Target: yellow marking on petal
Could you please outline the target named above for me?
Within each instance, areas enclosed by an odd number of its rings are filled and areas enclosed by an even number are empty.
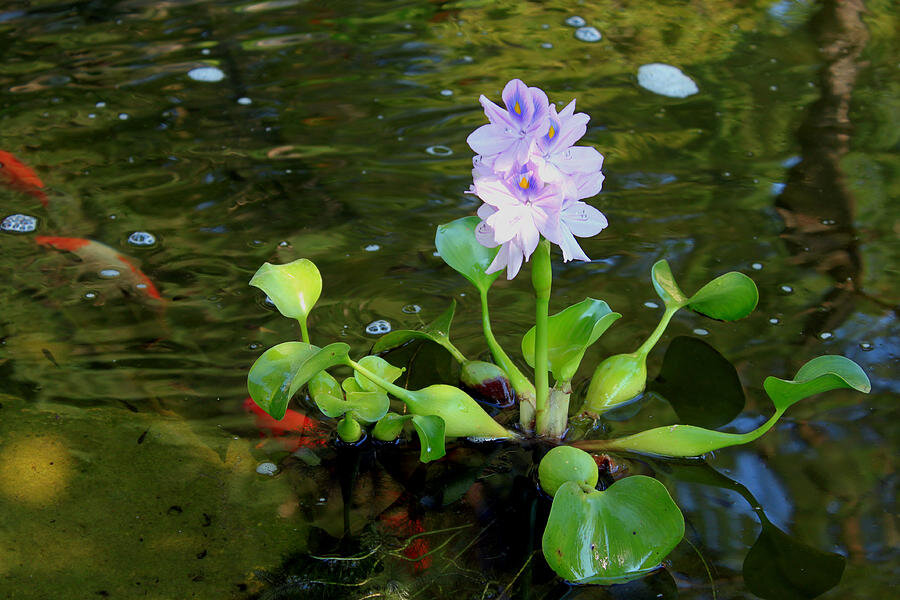
[[[526,177],[524,176],[523,176],[518,184],[521,189],[528,189],[529,187],[529,183]]]
[[[517,114],[521,115],[521,108],[518,102],[516,102],[514,106],[514,110]]]
[[[556,132],[555,131],[552,125],[551,125],[549,129],[548,135],[548,139],[552,139],[555,135]]]

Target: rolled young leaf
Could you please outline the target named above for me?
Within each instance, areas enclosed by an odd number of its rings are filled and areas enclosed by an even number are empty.
[[[600,363],[593,374],[582,411],[591,415],[596,416],[631,400],[644,391],[647,375],[645,354],[632,353],[611,356]]]
[[[376,424],[372,431],[374,438],[383,441],[393,441],[401,434],[404,423],[411,421],[417,433],[420,443],[420,461],[426,463],[440,458],[445,455],[445,435],[444,422],[440,417],[423,415],[399,415],[395,413],[388,413]]]
[[[437,343],[449,351],[459,363],[463,363],[466,359],[458,349],[450,342],[449,333],[456,306],[456,301],[452,300],[450,307],[436,319],[420,330],[399,330],[390,332],[380,337],[374,346],[372,352],[378,354],[398,347],[413,339],[425,339]]]
[[[666,307],[683,307],[688,301],[688,299],[678,286],[671,271],[671,268],[666,260],[659,260],[651,267],[651,278],[654,288],[658,295],[663,301]]]
[[[570,381],[574,376],[586,351],[621,315],[611,310],[606,302],[589,298],[571,306],[556,314],[549,317],[548,349],[549,367],[556,381]],[[529,365],[534,367],[535,351],[535,329],[533,326],[522,339],[522,352]]]
[[[578,483],[583,488],[593,488],[597,485],[599,478],[599,468],[591,455],[577,448],[570,446],[558,446],[551,449],[541,460],[538,471],[540,486],[549,496],[554,496],[561,486],[565,483],[571,481]]]

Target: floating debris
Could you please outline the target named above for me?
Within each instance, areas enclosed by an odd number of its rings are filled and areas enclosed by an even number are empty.
[[[565,24],[569,26],[579,28],[577,27],[582,27],[586,25],[586,21],[582,17],[573,15],[565,19]]]
[[[382,335],[391,332],[391,327],[390,323],[385,320],[376,320],[366,326],[365,330],[367,334],[374,335]]]
[[[577,28],[574,34],[575,38],[580,41],[592,43],[600,41],[602,37],[601,33],[594,27],[590,26]]]
[[[448,156],[453,154],[452,149],[446,146],[440,145],[433,145],[435,146],[430,146],[425,150],[427,154],[438,156]]]
[[[37,224],[37,218],[29,215],[21,214],[15,214],[5,217],[0,224],[0,230],[19,233],[27,233],[35,231]]]
[[[137,246],[151,246],[156,243],[156,239],[154,235],[150,233],[141,231],[136,231],[129,235],[127,242],[132,245]]]
[[[193,80],[204,82],[217,82],[222,81],[225,77],[225,73],[221,70],[215,67],[199,67],[188,71],[187,76]]]
[[[683,98],[698,93],[699,89],[693,80],[676,67],[660,63],[652,63],[640,66],[638,72],[638,84],[649,91],[668,97]]]

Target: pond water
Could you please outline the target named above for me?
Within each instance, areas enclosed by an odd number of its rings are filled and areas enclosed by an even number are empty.
[[[0,157],[0,219],[10,217],[0,235],[0,592],[3,598],[768,598],[887,598],[897,567],[896,497],[899,232],[898,10],[886,0],[662,2],[346,1],[34,0],[0,7]],[[592,263],[555,263],[552,312],[591,296],[605,300],[625,316],[588,352],[578,377],[580,391],[599,359],[637,346],[662,313],[648,277],[651,264],[666,257],[686,291],[732,269],[749,274],[761,290],[758,309],[744,321],[723,324],[679,312],[648,363],[653,378],[672,339],[687,335],[710,343],[735,366],[746,395],[744,410],[725,429],[745,432],[772,414],[761,383],[768,374],[789,379],[810,357],[840,353],[860,363],[873,383],[870,396],[838,390],[795,405],[774,430],[753,444],[716,453],[703,465],[664,465],[622,456],[620,469],[660,477],[685,513],[686,535],[660,572],[626,586],[569,588],[544,565],[539,543],[549,504],[533,484],[531,447],[458,443],[444,460],[420,468],[416,448],[339,448],[328,440],[333,423],[315,424],[319,436],[267,438],[245,406],[247,370],[264,348],[299,336],[294,322],[279,316],[247,282],[261,263],[312,258],[324,276],[323,298],[309,320],[314,343],[345,340],[360,357],[386,328],[414,328],[458,301],[453,341],[469,355],[485,357],[476,292],[433,253],[435,226],[475,212],[466,135],[485,121],[477,96],[494,98],[513,76],[546,89],[554,102],[576,101],[592,118],[585,140],[605,154],[605,189],[590,202],[608,216],[610,227],[582,244]],[[491,293],[495,331],[507,350],[516,349],[533,313],[527,277],[497,281]],[[665,402],[649,393],[630,413],[604,422],[610,431],[677,421]],[[640,67],[658,63],[680,69],[656,72],[670,92],[637,83]],[[423,346],[416,363],[440,367],[446,356]]]

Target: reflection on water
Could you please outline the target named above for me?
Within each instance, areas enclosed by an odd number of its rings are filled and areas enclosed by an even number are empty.
[[[716,328],[679,314],[648,365],[652,377],[660,371],[668,342],[694,332],[735,365],[746,399],[715,413],[647,398],[635,421],[715,418],[742,432],[770,413],[759,383],[768,375],[787,376],[813,355],[845,354],[863,365],[875,386],[865,401],[837,392],[797,405],[782,425],[744,451],[715,457],[710,462],[758,500],[773,529],[766,535],[847,559],[841,583],[824,598],[880,598],[890,583],[897,537],[893,513],[897,360],[897,171],[894,103],[897,10],[890,2],[561,2],[322,2],[297,0],[192,2],[104,1],[14,3],[0,8],[2,146],[0,150],[0,382],[0,589],[14,587],[13,597],[36,597],[31,581],[50,582],[60,596],[245,597],[306,572],[306,582],[335,573],[378,574],[370,591],[387,597],[420,594],[534,597],[713,597],[750,598],[761,589],[740,575],[760,534],[760,512],[725,489],[668,481],[685,509],[691,544],[675,550],[669,571],[621,588],[567,590],[545,570],[534,537],[545,509],[528,476],[528,450],[459,447],[453,460],[421,468],[415,451],[361,458],[357,490],[332,476],[353,454],[303,442],[300,433],[260,439],[254,418],[243,410],[246,372],[261,349],[298,334],[246,283],[260,264],[310,257],[324,274],[324,296],[309,321],[314,338],[346,341],[359,356],[384,328],[409,329],[431,320],[456,298],[455,342],[471,357],[482,351],[477,297],[433,253],[434,226],[474,211],[466,135],[482,122],[478,95],[497,96],[505,81],[518,76],[593,115],[585,140],[606,155],[604,192],[592,201],[611,221],[602,235],[583,243],[594,263],[557,265],[553,311],[589,296],[603,299],[625,316],[586,357],[584,378],[602,357],[636,345],[659,316],[646,276],[655,260],[668,258],[688,289],[730,269],[748,272],[760,286],[760,307],[748,320]],[[516,348],[533,312],[523,283],[499,281],[491,293],[496,330],[507,349]],[[673,99],[639,87],[639,68],[656,63],[675,66],[696,83],[698,93]],[[314,557],[362,555],[380,549],[350,566]],[[273,477],[256,472],[267,461],[280,469]],[[426,350],[417,364],[441,362]],[[636,461],[629,472],[650,471]]]

